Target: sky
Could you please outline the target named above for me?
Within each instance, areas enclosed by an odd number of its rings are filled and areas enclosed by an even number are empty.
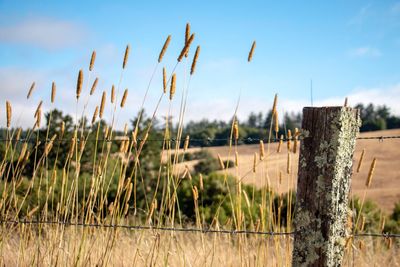
[[[343,105],[346,96],[350,105],[371,103],[388,106],[394,114],[400,114],[400,1],[201,1],[0,1],[0,127],[5,125],[5,100],[9,100],[13,108],[13,125],[26,127],[34,124],[33,114],[39,101],[43,99],[45,112],[56,107],[70,114],[81,113],[94,77],[99,77],[99,85],[86,110],[89,118],[100,100],[102,91],[106,90],[109,97],[112,84],[119,88],[119,97],[126,87],[129,91],[127,105],[118,114],[118,128],[134,117],[140,107],[153,72],[155,71],[144,106],[148,114],[153,112],[162,91],[162,68],[166,67],[169,74],[176,64],[178,56],[184,44],[185,25],[189,22],[195,38],[188,58],[177,65],[175,72],[177,76],[177,92],[171,104],[171,113],[176,119],[179,114],[181,96],[184,88],[188,88],[188,100],[185,121],[205,118],[227,120],[233,116],[239,98],[238,117],[244,120],[251,111],[267,113],[271,106],[275,92],[279,95],[278,105],[280,113],[301,111],[302,107],[311,105],[310,84],[313,80],[313,106]],[[77,75],[80,68],[84,70],[84,89],[81,100],[76,104],[75,92]],[[162,62],[157,64],[158,54],[168,34],[172,36],[170,45]],[[195,74],[190,78],[189,71],[195,49],[198,44],[201,48]],[[156,116],[166,116],[170,104],[167,95],[162,101]],[[124,52],[127,44],[132,47],[127,68],[121,73]],[[57,86],[56,103],[50,104],[51,85],[54,80]],[[93,49],[97,55],[94,70],[89,74],[88,65]],[[32,98],[26,100],[26,95],[33,80],[37,85]],[[251,63],[246,61],[253,40],[257,43]],[[110,104],[106,107],[105,118],[110,121],[112,108]]]

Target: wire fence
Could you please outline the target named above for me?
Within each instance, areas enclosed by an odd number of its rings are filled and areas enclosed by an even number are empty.
[[[282,232],[264,231],[242,230],[233,230],[204,228],[184,228],[170,227],[137,225],[117,224],[104,224],[88,223],[61,221],[24,220],[0,220],[1,224],[47,225],[62,225],[66,227],[112,228],[116,229],[117,228],[129,230],[153,230],[175,232],[182,232],[201,233],[205,234],[210,233],[218,234],[241,235],[253,235],[276,236],[294,236],[297,232]],[[229,142],[233,142],[256,143],[261,141],[274,143],[277,142],[293,140],[293,138],[253,138],[249,137],[236,139],[230,138],[216,138],[207,137],[203,138],[198,138],[190,139],[190,143],[200,143],[210,145],[214,143]],[[356,233],[349,236],[350,237],[357,237],[400,238],[400,233]],[[400,135],[392,135],[390,136],[365,136],[357,137],[357,140],[377,140],[380,142],[387,140],[400,139]],[[128,137],[120,138],[108,139],[84,139],[85,142],[91,141],[120,142],[130,140]],[[146,139],[145,142],[184,142],[186,139],[176,139],[172,138],[168,139],[162,138],[164,139]],[[13,141],[22,142],[36,142],[39,140],[35,138],[29,139],[19,138],[18,140],[6,139],[0,139],[0,141],[8,142]],[[71,141],[71,139],[56,139],[59,141]],[[135,141],[140,142],[144,140],[144,139],[139,138]],[[50,141],[50,139],[42,139],[39,141]],[[306,138],[303,136],[298,136],[299,139]],[[78,138],[76,141],[80,141]]]
[[[234,139],[235,138],[218,138],[207,137],[203,138],[194,138],[189,139],[190,143],[195,143],[210,144],[224,142],[233,142],[235,141],[243,143],[257,143],[261,141],[265,142],[269,142],[273,143],[282,141],[284,142],[295,140],[292,138],[254,138],[250,137]],[[98,139],[81,139],[77,138],[75,141],[79,142],[83,141],[87,142],[91,141],[110,142],[120,142],[129,140],[133,140],[126,136],[112,139],[106,139],[102,138]],[[389,139],[400,139],[400,136],[396,135],[391,136],[364,136],[355,138],[358,140],[377,140],[382,142]],[[31,139],[20,138],[17,140],[1,138],[0,139],[1,142],[9,142],[14,141],[23,143],[26,142],[37,142],[39,141],[44,142],[48,142],[52,139],[30,138]],[[185,141],[185,139],[177,139],[173,138],[165,139],[145,139],[137,138],[136,141],[141,143],[144,139],[147,142],[178,142],[180,143]],[[57,138],[56,141],[71,141],[71,139]],[[300,140],[306,137],[298,136]]]
[[[240,235],[255,235],[278,236],[294,236],[297,232],[282,232],[264,231],[242,230],[229,230],[223,229],[201,228],[186,228],[151,226],[137,225],[115,224],[106,224],[84,223],[78,222],[56,221],[25,220],[0,220],[0,223],[5,224],[14,224],[37,225],[62,225],[67,227],[71,227],[107,228],[111,228],[115,229],[117,228],[129,230],[154,230],[172,232],[182,232],[201,233],[205,234],[212,233],[217,234]],[[400,234],[394,233],[356,233],[348,236],[349,237],[369,237],[392,238],[400,238]]]

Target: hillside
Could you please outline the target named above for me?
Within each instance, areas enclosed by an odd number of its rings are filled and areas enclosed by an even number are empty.
[[[399,162],[400,154],[400,139],[390,139],[382,142],[378,140],[358,140],[356,146],[353,168],[352,188],[353,194],[362,197],[365,187],[365,181],[373,158],[377,157],[377,164],[371,187],[367,191],[366,199],[370,199],[377,203],[384,211],[389,212],[393,209],[395,203],[400,201],[400,166]],[[297,174],[298,154],[291,154],[291,174],[287,174],[286,170],[287,166],[287,153],[286,144],[282,145],[282,153],[277,153],[277,143],[269,145],[270,155],[267,161],[260,162],[257,167],[256,173],[252,172],[254,156],[255,152],[259,153],[259,145],[241,145],[237,147],[239,158],[239,169],[231,168],[227,170],[228,173],[242,178],[243,182],[260,186],[265,185],[269,179],[272,186],[277,192],[287,192],[289,187],[294,188],[297,182]],[[229,159],[234,160],[234,149],[230,153],[228,147],[212,147],[207,149],[214,155],[220,154],[223,159]],[[371,136],[377,136],[400,135],[400,129],[390,130],[361,133],[360,137]],[[359,173],[355,172],[362,149],[366,149],[365,155],[362,166]],[[279,172],[282,171],[282,183],[279,185]],[[267,151],[267,144],[264,149]]]

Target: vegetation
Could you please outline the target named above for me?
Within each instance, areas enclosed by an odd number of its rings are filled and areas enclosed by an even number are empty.
[[[254,158],[254,165],[246,173],[264,172],[266,182],[260,187],[243,183],[238,161],[238,144],[259,142],[259,138],[272,140],[271,128],[277,129],[275,134],[289,136],[288,130],[300,127],[301,116],[297,114],[286,114],[282,126],[272,119],[277,113],[276,103],[266,115],[252,113],[246,122],[240,123],[234,113],[230,122],[214,121],[189,122],[184,128],[186,98],[182,97],[178,125],[171,125],[169,114],[176,90],[176,73],[171,73],[169,79],[164,69],[163,89],[158,104],[166,99],[169,107],[162,123],[157,120],[158,105],[153,112],[154,116],[148,116],[143,109],[144,99],[138,113],[122,132],[115,130],[115,122],[124,107],[128,90],[124,92],[122,99],[118,99],[119,86],[111,90],[111,102],[112,118],[108,122],[103,117],[105,106],[110,104],[105,90],[90,123],[86,117],[87,99],[81,113],[76,113],[75,118],[57,109],[45,113],[45,123],[41,123],[42,115],[42,103],[34,113],[35,125],[29,129],[12,128],[12,104],[6,101],[6,127],[0,131],[0,137],[5,141],[0,144],[0,216],[1,220],[0,265],[44,265],[105,266],[117,264],[142,265],[230,265],[239,264],[262,265],[271,264],[280,266],[289,264],[291,251],[290,238],[274,236],[270,238],[248,235],[226,236],[215,234],[208,236],[202,233],[190,235],[195,247],[191,247],[185,236],[175,233],[165,234],[158,230],[130,233],[114,225],[168,228],[172,227],[237,231],[247,230],[279,233],[292,231],[293,210],[295,194],[290,186],[285,193],[276,193],[269,184],[268,179],[281,180],[282,176],[277,170],[269,177],[268,157],[264,155],[264,141],[260,145],[260,155]],[[350,232],[397,230],[400,211],[399,203],[385,226],[383,213],[373,204],[355,199],[350,206],[361,223],[357,220]],[[230,157],[224,161],[220,158],[215,158],[205,150],[188,153],[188,147],[200,146],[189,139],[218,139],[212,145],[227,145]],[[84,71],[79,70],[76,92],[77,110],[86,95],[88,100],[97,85],[96,80],[87,82],[93,84],[90,92],[83,91]],[[361,116],[371,116],[370,124],[386,122],[385,127],[396,125],[395,120],[379,108],[371,114],[366,111]],[[185,44],[179,55],[176,65],[185,60],[194,37],[187,25]],[[121,80],[128,65],[130,48],[128,44],[123,58]],[[296,151],[288,149],[277,152],[289,155],[287,176],[292,178],[290,170],[293,164],[289,159]],[[190,69],[190,77],[194,74],[199,51],[197,47]],[[348,254],[361,252],[348,237]],[[157,61],[161,62],[169,43],[169,36]],[[96,55],[93,51],[88,73],[93,71]],[[228,166],[236,169],[237,175],[227,175]],[[224,260],[217,259],[226,250],[230,255]],[[186,164],[191,160],[198,161],[192,169]],[[55,101],[55,85],[51,93],[51,104]],[[247,61],[251,61],[255,46],[254,42]],[[27,102],[34,89],[33,84],[28,94]],[[183,93],[187,96],[189,88],[188,84]],[[135,248],[127,253],[127,245]]]

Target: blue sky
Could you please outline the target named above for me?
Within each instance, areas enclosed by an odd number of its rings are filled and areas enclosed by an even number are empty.
[[[150,88],[146,109],[151,112],[161,91],[161,70],[164,65],[171,70],[183,45],[185,24],[190,21],[192,30],[196,35],[194,45],[201,45],[201,52],[196,73],[191,80],[187,119],[214,118],[228,119],[233,114],[238,96],[241,92],[239,118],[245,118],[250,111],[267,111],[270,107],[274,94],[279,93],[280,109],[287,111],[299,111],[304,105],[310,105],[310,79],[314,80],[314,105],[341,105],[347,95],[351,104],[372,102],[389,105],[394,113],[400,114],[398,104],[400,96],[400,1],[286,1],[280,4],[276,1],[152,1],[0,1],[0,97],[10,99],[14,106],[15,114],[20,114],[18,124],[27,125],[34,119],[27,116],[40,99],[44,99],[47,109],[51,108],[49,97],[52,80],[57,83],[58,90],[56,106],[70,113],[75,111],[74,93],[76,77],[79,69],[84,69],[86,83],[88,79],[87,67],[92,49],[97,51],[96,65],[91,80],[97,75],[100,79],[100,85],[89,109],[90,113],[104,89],[110,92],[111,84],[118,84],[125,45],[129,43],[132,47],[129,63],[121,84],[121,90],[129,88],[129,107],[122,112],[120,122],[128,121],[140,106],[146,87],[157,61],[159,51],[166,37],[172,35],[171,44]],[[188,62],[183,62],[177,67],[178,91],[173,107],[175,114],[179,109],[179,96],[188,80],[184,70],[189,68],[194,50],[193,46]],[[36,81],[37,87],[34,98],[27,101],[25,95],[32,81]],[[247,55],[253,40],[258,41],[252,63],[247,63]],[[160,110],[160,115],[167,110],[168,101],[164,101]],[[0,114],[0,123],[4,125],[4,119]]]

